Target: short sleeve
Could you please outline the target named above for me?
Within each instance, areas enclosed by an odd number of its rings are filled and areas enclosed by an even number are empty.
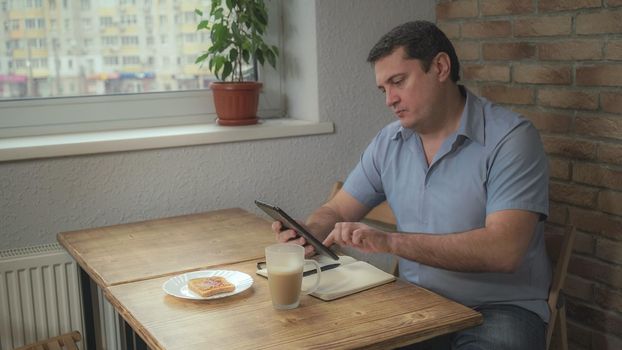
[[[367,207],[372,208],[381,203],[386,198],[383,189],[381,178],[381,172],[379,169],[377,159],[378,149],[382,132],[381,132],[371,142],[363,153],[359,162],[346,179],[343,189]]]
[[[487,182],[487,205],[486,210],[487,214],[501,210],[516,209],[532,211],[540,214],[542,221],[548,216],[548,161],[537,130],[530,122],[524,121],[516,127],[498,144],[491,160]]]

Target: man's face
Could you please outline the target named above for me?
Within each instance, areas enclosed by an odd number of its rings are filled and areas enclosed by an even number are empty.
[[[416,59],[406,59],[404,48],[398,48],[391,54],[377,61],[374,66],[377,86],[385,94],[386,104],[399,119],[403,127],[412,129],[423,128],[431,121],[433,107],[438,86],[434,66],[428,72],[424,72],[420,61]]]

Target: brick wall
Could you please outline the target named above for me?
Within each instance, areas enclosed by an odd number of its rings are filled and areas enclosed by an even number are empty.
[[[437,22],[454,43],[462,63],[462,80],[471,90],[527,116],[540,131],[550,161],[551,175],[550,192],[551,210],[546,233],[560,233],[566,224],[572,223],[579,229],[566,283],[570,341],[572,349],[622,349],[622,0],[439,0],[436,8]]]

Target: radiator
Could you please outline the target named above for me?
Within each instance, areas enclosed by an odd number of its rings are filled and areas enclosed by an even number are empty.
[[[32,247],[0,251],[0,350],[8,350],[77,329],[84,337],[82,306],[78,266],[68,253],[58,244],[48,244]],[[121,349],[119,317],[100,291],[98,290],[100,315],[100,321],[104,350],[112,350]],[[79,341],[80,350],[84,348],[84,341]]]

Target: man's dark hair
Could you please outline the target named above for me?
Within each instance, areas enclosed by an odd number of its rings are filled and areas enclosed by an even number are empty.
[[[395,50],[400,47],[404,47],[407,57],[411,59],[417,59],[421,61],[424,72],[428,72],[430,68],[433,58],[440,52],[444,52],[449,56],[451,65],[451,77],[452,81],[456,82],[460,79],[459,74],[459,61],[452,44],[445,34],[433,23],[426,21],[414,21],[402,24],[394,28],[380,39],[370,51],[367,60],[368,62],[373,63],[391,54]]]

